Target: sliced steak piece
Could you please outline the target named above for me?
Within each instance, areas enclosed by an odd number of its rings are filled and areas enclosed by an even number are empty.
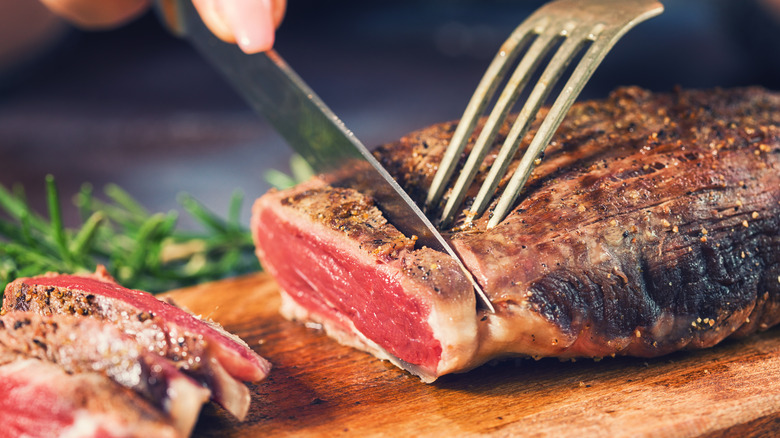
[[[66,437],[167,438],[187,437],[190,431],[178,429],[171,419],[132,391],[115,384],[104,376],[94,373],[68,374],[60,367],[51,363],[19,356],[10,357],[7,352],[1,354],[4,363],[0,367],[0,421],[3,429],[2,436],[35,438]]]
[[[134,391],[170,418],[179,431],[188,433],[195,425],[202,405],[208,401],[211,392],[184,374],[167,359],[141,345],[114,325],[100,320],[66,315],[43,316],[27,312],[12,312],[0,317],[0,349],[57,364],[68,374],[91,372],[100,373],[119,385]]]
[[[370,351],[380,357],[427,378],[464,368],[475,352],[477,328],[474,292],[458,267],[448,256],[426,248],[413,250],[414,240],[405,237],[385,221],[378,209],[363,196],[350,190],[321,187],[316,180],[299,187],[295,192],[274,192],[258,200],[254,207],[253,226],[259,255],[265,268],[276,278],[282,291],[282,312],[290,318],[315,321],[324,325],[330,334],[344,343]]]
[[[616,90],[607,100],[576,103],[557,133],[514,210],[499,226],[486,231],[487,214],[467,225],[463,211],[452,229],[443,230],[498,310],[494,315],[478,309],[468,282],[445,256],[420,246],[386,222],[368,194],[329,186],[317,178],[287,191],[271,191],[257,201],[253,209],[252,228],[260,260],[282,288],[283,313],[290,318],[316,321],[340,341],[365,349],[431,381],[446,373],[468,370],[496,357],[515,356],[600,357],[610,355],[656,356],[685,348],[710,347],[731,334],[744,335],[780,323],[780,94],[757,88],[652,94],[636,87]],[[376,150],[377,158],[414,198],[423,200],[456,123],[445,123],[421,130]],[[495,155],[493,149],[469,193],[474,196]],[[506,125],[495,142],[501,145],[510,125]]]
[[[3,311],[29,311],[45,315],[59,314],[88,316],[109,321],[133,337],[139,345],[172,361],[183,371],[208,387],[212,392],[212,398],[239,419],[243,419],[248,411],[250,400],[249,391],[241,381],[258,381],[266,377],[271,365],[249,348],[247,344],[237,337],[227,332],[215,323],[200,319],[168,302],[162,301],[145,292],[123,288],[112,280],[100,267],[97,273],[91,276],[54,275],[17,279],[6,287]]]

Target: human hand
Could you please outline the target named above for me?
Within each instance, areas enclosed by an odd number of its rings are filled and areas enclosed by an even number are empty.
[[[268,50],[273,46],[275,30],[281,22],[286,8],[286,0],[192,0],[204,21],[214,34],[226,42],[237,43],[242,50],[248,53],[254,53]],[[138,16],[148,9],[152,0],[40,0],[51,10],[82,28],[103,29],[118,26]]]

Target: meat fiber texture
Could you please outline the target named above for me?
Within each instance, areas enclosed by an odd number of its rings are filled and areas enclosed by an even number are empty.
[[[43,316],[28,312],[12,312],[0,317],[0,350],[55,364],[68,374],[97,373],[106,377],[117,385],[133,391],[149,405],[159,411],[175,429],[187,436],[197,420],[201,406],[209,399],[209,390],[184,374],[167,359],[137,343],[133,337],[129,336],[113,325],[94,319],[63,315]]]
[[[252,229],[261,263],[278,280],[283,300],[282,313],[289,318],[320,323],[336,339],[390,361],[430,382],[445,374],[466,371],[491,360],[508,356],[576,358],[621,355],[654,357],[682,349],[711,347],[729,336],[741,336],[774,326],[780,319],[780,94],[759,88],[689,91],[655,94],[633,87],[615,90],[606,100],[574,104],[512,211],[496,228],[485,230],[490,211],[468,225],[463,211],[452,229],[442,230],[497,309],[493,314],[479,307],[469,282],[447,256],[416,244],[414,236],[404,236],[387,222],[368,194],[330,186],[318,177],[286,191],[273,190],[257,200],[253,208]],[[456,122],[426,127],[374,152],[382,164],[419,203],[424,198]],[[468,194],[473,198],[508,131],[509,123],[502,130]],[[525,148],[547,110],[543,110],[520,149]]]
[[[250,402],[249,391],[241,381],[258,381],[264,378],[271,365],[253,351],[241,340],[212,322],[200,319],[171,303],[160,300],[145,292],[123,288],[110,278],[102,267],[94,275],[65,275],[49,274],[37,277],[17,279],[6,287],[0,326],[0,357],[18,355],[24,359],[34,359],[56,365],[69,375],[84,374],[95,375],[81,379],[88,383],[104,380],[98,387],[115,386],[117,391],[127,390],[135,394],[135,398],[144,401],[137,408],[144,412],[146,405],[158,410],[166,425],[178,436],[188,436],[196,421],[201,407],[210,397],[241,421],[246,415]],[[92,410],[79,405],[73,394],[53,392],[55,396],[79,409],[78,421],[87,421]],[[103,411],[95,411],[96,428],[105,417]],[[14,397],[15,392],[3,393],[7,397]],[[23,385],[23,378],[18,376],[18,386]],[[71,411],[69,419],[77,418],[76,413]],[[97,387],[84,391],[103,391]],[[141,436],[128,433],[121,436]]]
[[[108,438],[133,437],[177,438],[184,435],[171,424],[171,419],[131,390],[118,386],[98,373],[87,373],[69,374],[55,364],[22,356],[12,358],[5,354],[0,369],[0,409],[3,427],[0,435],[6,437],[44,438],[59,437],[104,437]]]

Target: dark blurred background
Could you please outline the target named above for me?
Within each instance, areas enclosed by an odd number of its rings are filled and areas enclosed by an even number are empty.
[[[287,170],[290,150],[268,125],[251,113],[245,104],[192,49],[166,32],[152,13],[113,31],[83,32],[29,10],[33,0],[0,0],[0,65],[0,185],[22,183],[35,207],[43,207],[44,175],[55,175],[63,198],[69,199],[83,182],[91,182],[98,189],[110,181],[119,184],[154,212],[176,208],[176,193],[188,192],[219,213],[226,213],[229,195],[239,187],[250,201],[270,188],[263,178],[269,168]],[[276,49],[368,146],[391,141],[416,128],[459,117],[482,73],[505,37],[543,1],[484,1],[339,1],[289,0],[287,14],[277,36]],[[665,92],[676,86],[701,88],[758,85],[780,90],[780,8],[778,0],[668,0],[665,14],[639,25],[618,43],[583,91],[582,98],[599,98],[619,85],[636,85]],[[73,209],[67,221],[76,221]]]

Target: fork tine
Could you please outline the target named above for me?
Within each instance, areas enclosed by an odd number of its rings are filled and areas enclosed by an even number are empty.
[[[591,29],[577,29],[566,32],[570,34],[554,56],[540,78],[520,112],[497,156],[470,209],[466,220],[469,221],[484,211],[492,197],[497,186],[515,155],[522,139],[530,127],[543,103],[547,98],[574,56],[581,50],[583,45],[594,35]]]
[[[521,109],[490,170],[466,216],[467,223],[485,210],[502,178],[512,161],[522,140],[542,105],[566,68],[588,40],[592,42],[554,103],[519,163],[488,222],[488,229],[494,227],[506,216],[532,171],[535,161],[545,148],[568,110],[606,54],[623,35],[637,24],[662,12],[664,6],[656,0],[558,0],[546,4],[525,20],[512,34],[492,61],[470,101],[443,156],[430,188],[425,204],[427,211],[437,208],[472,132],[487,103],[492,99],[509,66],[536,33],[536,38],[528,49],[510,78],[489,115],[452,189],[441,214],[440,226],[448,225],[460,207],[464,198],[509,112],[541,60],[560,38],[567,38],[558,49]]]
[[[457,161],[467,143],[469,137],[480,116],[483,112],[488,102],[493,96],[504,74],[533,36],[532,32],[539,23],[547,20],[528,20],[518,26],[504,43],[487,69],[470,100],[443,156],[433,180],[425,202],[426,208],[431,208],[439,201],[456,167]]]
[[[589,38],[596,39],[582,58],[564,87],[562,93],[558,96],[523,156],[518,166],[503,192],[487,224],[487,229],[491,229],[500,223],[509,211],[532,172],[536,158],[542,153],[571,106],[601,61],[615,43],[630,27],[623,27],[604,33],[601,38],[589,35]],[[598,34],[601,30],[598,24],[592,31],[591,35]]]
[[[525,54],[512,75],[498,99],[471,151],[467,160],[459,175],[442,212],[440,223],[444,227],[449,223],[461,204],[482,162],[490,149],[497,134],[510,110],[527,84],[532,74],[546,54],[561,37],[560,30],[562,24],[559,20],[547,24],[544,29],[536,29],[542,32],[533,43]]]

